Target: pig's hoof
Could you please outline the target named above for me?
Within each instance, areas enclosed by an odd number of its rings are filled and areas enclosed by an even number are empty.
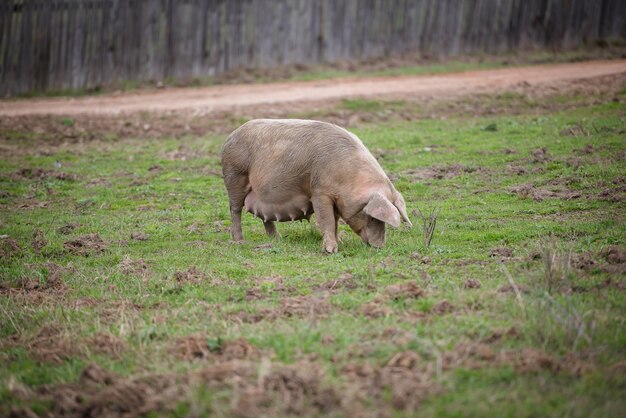
[[[325,246],[325,251],[328,253],[336,253],[338,252],[338,248],[337,244],[329,244]]]

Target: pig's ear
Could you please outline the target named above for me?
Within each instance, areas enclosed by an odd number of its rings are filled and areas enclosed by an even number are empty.
[[[400,214],[398,210],[389,200],[379,193],[375,193],[370,198],[367,204],[363,209],[366,214],[385,223],[389,224],[394,227],[398,227],[400,224]]]
[[[410,227],[412,227],[412,224],[408,216],[406,209],[406,205],[403,197],[400,193],[396,191],[395,195],[395,199],[393,203],[400,213],[404,222]]]

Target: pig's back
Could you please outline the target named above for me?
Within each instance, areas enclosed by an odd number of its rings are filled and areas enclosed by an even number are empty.
[[[371,177],[386,179],[384,172],[377,162],[357,137],[341,127],[321,121],[290,119],[256,119],[246,123],[232,133],[224,145],[222,156],[223,169],[248,175],[251,188],[259,198],[275,202],[293,195],[305,194],[311,196],[312,189],[323,184],[328,188],[352,182],[363,172],[369,172]]]

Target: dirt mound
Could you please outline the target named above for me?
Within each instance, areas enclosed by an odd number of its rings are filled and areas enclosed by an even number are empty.
[[[0,259],[9,259],[21,255],[21,248],[17,240],[9,238],[2,238],[0,246]]]
[[[40,168],[23,168],[10,175],[13,180],[42,180],[53,179],[67,181],[75,181],[78,177],[75,175],[57,171],[53,170],[48,170]]]
[[[613,245],[606,248],[601,252],[601,256],[606,259],[609,264],[622,264],[626,263],[626,248],[615,245]]]
[[[395,300],[406,299],[413,299],[421,297],[424,295],[424,290],[419,287],[414,281],[409,281],[407,282],[394,284],[386,287],[384,290],[385,295]]]
[[[565,187],[554,186],[549,188],[536,186],[531,183],[527,183],[517,186],[513,186],[508,189],[510,193],[516,194],[523,198],[531,198],[536,201],[542,201],[548,198],[556,198],[564,200],[568,200],[581,198],[583,194],[579,191],[569,189]]]
[[[144,232],[138,231],[134,231],[136,232],[131,232],[130,237],[133,240],[141,241],[145,241],[148,240],[149,236],[149,235]]]
[[[87,338],[85,341],[90,351],[100,354],[108,355],[113,358],[119,358],[126,348],[126,345],[123,340],[113,335],[106,333],[97,333],[92,336]]]
[[[43,231],[40,230],[42,229],[36,228],[33,233],[33,238],[31,244],[32,247],[35,253],[35,254],[39,255],[41,254],[41,250],[47,245],[47,242],[44,237]]]
[[[142,416],[151,412],[159,411],[163,412],[171,411],[176,407],[178,400],[185,399],[187,386],[172,376],[162,375],[153,375],[136,378],[123,378],[108,372],[96,365],[90,365],[85,368],[78,383],[45,386],[38,391],[37,399],[49,402],[51,406],[51,411],[54,416],[75,417],[81,417]]]
[[[67,332],[53,325],[46,325],[33,337],[24,341],[21,345],[26,347],[29,353],[39,362],[48,363],[61,364],[62,362],[71,358],[79,353],[75,343]]]
[[[281,299],[280,304],[280,316],[293,317],[291,316],[312,318],[319,317],[323,317],[329,314],[331,310],[331,306],[327,300],[323,298],[312,296],[295,296]]]
[[[344,402],[352,407],[365,412],[365,405],[371,404],[380,410],[388,401],[396,410],[415,410],[425,397],[434,393],[440,389],[434,378],[435,371],[430,362],[424,362],[419,354],[411,351],[405,351],[393,355],[384,366],[380,367],[367,364],[348,364],[342,368],[341,374],[345,381],[350,382]]]
[[[208,276],[203,272],[199,270],[194,266],[192,266],[186,271],[179,271],[175,272],[173,276],[177,283],[183,284],[187,283],[194,284],[198,284],[207,280]]]
[[[548,153],[546,147],[541,147],[543,148],[538,148],[533,150],[530,152],[531,156],[531,161],[534,163],[544,163],[548,162],[552,160],[552,158]]]
[[[504,259],[513,257],[513,251],[511,248],[507,247],[495,247],[497,248],[493,248],[490,252],[490,257],[499,258],[500,258]]]
[[[107,244],[102,240],[98,233],[88,234],[80,236],[72,240],[64,242],[63,247],[72,254],[83,256],[89,256],[101,253],[107,248]]]
[[[52,295],[62,293],[67,290],[67,286],[61,277],[62,273],[68,270],[66,268],[51,262],[48,262],[42,265],[47,272],[47,277],[43,283],[38,279],[30,277],[22,277],[12,287],[6,284],[0,287],[0,294],[24,293],[34,297],[35,300],[39,300],[46,294]],[[30,301],[34,301],[32,297]]]
[[[80,227],[80,224],[76,222],[69,222],[63,226],[57,229],[57,230],[60,234],[67,235],[74,231],[76,228]]]
[[[176,342],[174,351],[180,357],[186,360],[209,359],[223,361],[248,359],[257,357],[259,353],[258,349],[250,344],[245,338],[225,341],[220,338],[215,339],[211,339],[201,334],[195,334],[180,338]]]
[[[444,179],[449,179],[468,173],[473,173],[479,171],[484,171],[484,169],[480,169],[468,167],[458,164],[451,164],[453,165],[435,166],[406,170],[403,174],[410,178],[413,181],[431,179],[435,179],[439,180]]]
[[[388,316],[392,314],[393,312],[391,308],[381,303],[377,302],[372,302],[361,305],[359,309],[360,313],[367,317],[372,318],[376,318]]]
[[[246,416],[253,416],[252,412],[256,412],[270,401],[273,406],[272,410],[279,415],[314,415],[335,409],[340,403],[338,395],[331,389],[324,389],[321,384],[324,375],[319,365],[306,361],[302,361],[296,364],[288,366],[280,366],[263,377],[259,388],[253,391],[256,395],[252,406],[248,400],[243,405],[240,401],[234,409],[240,411]]]
[[[119,265],[121,272],[126,275],[131,275],[143,278],[145,280],[151,275],[151,271],[146,263],[143,259],[132,260],[129,255],[125,255]]]
[[[356,289],[359,285],[351,273],[345,272],[340,275],[337,279],[333,279],[316,286],[315,287],[316,290],[325,291],[330,291],[330,292],[343,289],[347,290],[351,290]]]
[[[470,278],[464,281],[463,287],[466,289],[477,289],[481,288],[481,282],[476,279]]]
[[[438,315],[443,315],[454,311],[455,307],[447,300],[443,300],[438,302],[432,307],[431,312],[432,312]]]

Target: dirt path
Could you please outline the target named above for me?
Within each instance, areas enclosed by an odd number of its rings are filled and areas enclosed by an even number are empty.
[[[436,95],[441,98],[461,94],[500,90],[523,83],[534,85],[590,78],[626,72],[626,60],[612,60],[577,63],[559,64],[477,71],[431,76],[412,76],[347,79],[304,82],[290,82],[250,85],[234,85],[197,88],[170,88],[162,90],[145,90],[128,93],[76,98],[46,98],[0,101],[0,116],[11,116],[45,114],[64,115],[130,113],[144,111],[190,110],[203,113],[233,110],[248,106],[271,105],[294,103],[304,104],[349,97],[377,97],[416,98]]]

